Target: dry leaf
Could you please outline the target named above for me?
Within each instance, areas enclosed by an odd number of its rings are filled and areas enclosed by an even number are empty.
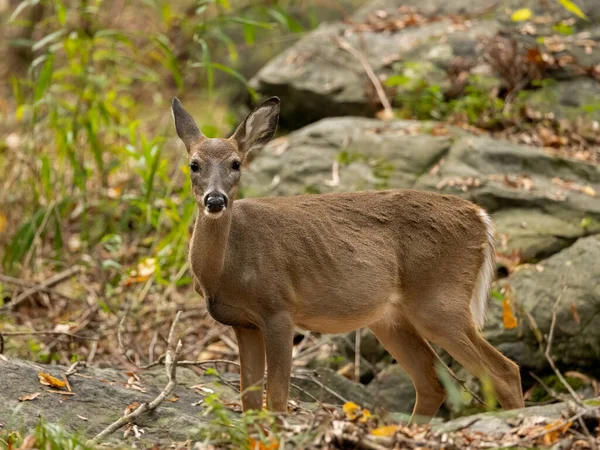
[[[84,421],[88,421],[88,418],[84,416],[80,415],[77,415],[77,417]]]
[[[3,232],[6,227],[7,221],[6,217],[4,214],[0,213],[0,232]]]
[[[511,20],[516,22],[529,20],[532,16],[532,11],[528,8],[522,8],[522,9],[515,10],[511,16]]]
[[[274,437],[268,444],[264,444],[263,442],[255,440],[254,438],[250,437],[249,440],[249,444],[248,449],[251,450],[274,450],[278,449],[280,444],[278,440]]]
[[[42,392],[36,392],[32,394],[19,397],[18,396],[18,400],[21,402],[26,401],[31,401],[38,397],[41,393]]]
[[[124,411],[124,414],[122,415],[126,416],[135,410],[140,406],[139,402],[135,401],[128,406],[127,407]]]
[[[56,388],[64,388],[67,386],[66,385],[65,381],[60,380],[46,373],[42,372],[38,372],[38,376],[40,384],[53,387]]]
[[[507,295],[503,302],[503,323],[505,329],[511,329],[515,328],[518,324],[517,320],[513,313],[510,303],[510,297]]]
[[[177,402],[180,398],[180,397],[176,395],[178,394],[174,394],[171,398],[167,399],[167,401],[172,402]]]
[[[343,410],[346,416],[349,420],[354,420],[359,416],[361,409],[358,405],[353,402],[346,402],[343,406]]]
[[[574,303],[571,303],[570,306],[570,312],[573,317],[574,321],[579,325],[581,321],[581,319]]]
[[[401,427],[397,425],[388,425],[390,426],[385,426],[377,428],[373,430],[369,433],[375,436],[388,437],[389,437],[393,436]]]

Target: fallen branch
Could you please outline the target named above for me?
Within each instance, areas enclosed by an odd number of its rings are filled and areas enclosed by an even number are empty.
[[[54,331],[20,331],[18,332],[1,332],[5,336],[19,336],[42,335],[48,335],[67,336],[76,339],[84,340],[97,341],[99,337],[91,337],[74,334],[68,332]]]
[[[77,266],[74,266],[49,278],[45,280],[41,283],[27,289],[16,297],[16,299],[1,307],[0,310],[11,310],[27,299],[31,296],[37,293],[46,291],[48,289],[63,282],[77,274],[81,271],[81,267]]]
[[[567,381],[557,367],[551,355],[551,351],[556,323],[557,315],[557,310],[563,295],[567,288],[567,285],[564,285],[553,306],[552,313],[552,319],[546,346],[545,357],[555,374],[567,390],[577,404],[581,407],[585,407],[585,406],[581,399]]]
[[[92,439],[88,441],[88,445],[92,445],[109,435],[121,427],[131,422],[144,413],[155,409],[172,393],[176,386],[176,375],[177,361],[180,355],[182,348],[182,344],[180,339],[175,347],[175,331],[182,311],[178,311],[171,327],[168,339],[168,350],[165,357],[165,367],[168,383],[156,398],[149,403],[144,403],[130,413],[125,415],[107,427]]]
[[[349,401],[341,395],[330,388],[324,384],[317,380],[315,376],[308,374],[300,374],[296,373],[292,374],[292,378],[302,379],[311,381],[332,395],[344,403]]]
[[[353,47],[346,41],[339,37],[334,37],[333,39],[340,49],[344,50],[351,54],[362,66],[364,70],[374,87],[385,111],[385,118],[390,119],[394,117],[393,111],[382,84],[365,56]]]

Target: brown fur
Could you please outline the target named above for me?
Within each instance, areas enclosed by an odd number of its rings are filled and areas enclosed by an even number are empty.
[[[480,216],[480,208],[458,197],[411,190],[398,190],[235,200],[240,175],[229,169],[233,160],[244,158],[250,149],[269,140],[275,131],[279,102],[270,99],[251,114],[230,139],[189,139],[180,135],[188,148],[191,160],[201,161],[203,168],[200,174],[192,174],[193,191],[200,206],[207,189],[216,189],[229,197],[229,207],[216,219],[200,211],[195,224],[190,250],[190,261],[196,289],[206,299],[208,311],[215,320],[234,327],[240,348],[242,397],[245,410],[262,407],[262,391],[247,390],[251,386],[262,387],[265,356],[267,361],[267,404],[269,409],[286,410],[291,366],[293,330],[295,326],[321,333],[342,333],[368,326],[413,380],[417,393],[416,414],[434,416],[445,397],[435,369],[436,359],[428,341],[440,345],[476,376],[489,376],[503,408],[523,407],[518,368],[485,341],[478,332],[471,315],[470,304],[478,274],[484,263],[484,250],[488,244],[488,231]],[[183,116],[182,123],[190,127],[189,117]],[[181,112],[174,109],[176,123]]]

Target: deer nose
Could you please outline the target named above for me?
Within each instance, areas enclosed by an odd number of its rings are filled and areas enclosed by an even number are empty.
[[[227,197],[223,194],[218,192],[211,192],[205,196],[204,203],[209,212],[216,213],[222,211],[227,205],[228,201]]]

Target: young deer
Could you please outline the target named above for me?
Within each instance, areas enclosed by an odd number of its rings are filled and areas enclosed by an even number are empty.
[[[262,408],[266,353],[267,375],[267,408],[281,412],[287,409],[294,326],[322,333],[344,333],[368,326],[412,379],[418,396],[413,414],[433,417],[446,397],[436,373],[436,357],[428,341],[441,346],[475,376],[490,378],[501,406],[508,409],[524,406],[518,367],[484,340],[478,330],[483,324],[488,291],[494,268],[493,226],[485,211],[460,197],[412,190],[398,190],[235,200],[244,159],[251,150],[264,146],[273,137],[278,123],[280,100],[274,96],[253,110],[229,139],[205,138],[177,98],[173,99],[172,109],[177,133],[187,148],[193,194],[201,210],[196,220],[189,252],[195,290],[205,298],[208,312],[217,322],[234,327],[240,351],[243,410]]]

